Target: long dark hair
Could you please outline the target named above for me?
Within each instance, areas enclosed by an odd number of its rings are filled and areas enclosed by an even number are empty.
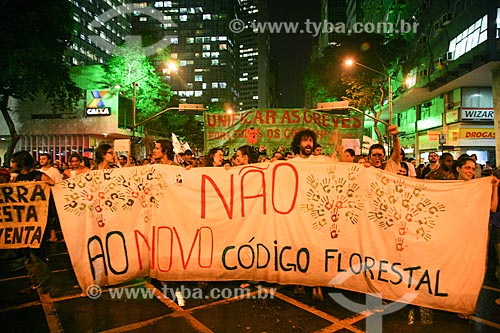
[[[251,165],[251,163],[256,163],[258,162],[258,158],[257,154],[254,149],[254,148],[249,145],[245,145],[241,146],[236,150],[241,151],[242,154],[248,156],[248,161]]]
[[[173,149],[173,145],[171,141],[167,139],[161,139],[163,140],[158,140],[155,142],[160,144],[162,148],[162,152],[165,154],[167,154],[168,159],[172,161],[174,160],[175,153],[174,153]]]
[[[206,162],[206,166],[209,167],[214,167],[214,156],[219,150],[222,151],[222,149],[217,147],[213,147],[215,148],[210,149],[207,155]]]
[[[113,147],[109,144],[105,143],[100,143],[98,147],[96,148],[95,152],[95,156],[94,158],[96,166],[102,162],[103,162],[105,154],[106,154],[108,150],[112,148]]]
[[[462,168],[464,164],[465,165],[467,161],[471,161],[475,164],[476,164],[475,160],[470,157],[470,156],[466,154],[462,154],[456,161],[455,160],[452,166],[452,170],[455,175],[455,176],[458,180],[459,173],[457,169],[458,168]]]
[[[32,169],[34,166],[34,161],[33,156],[27,151],[23,150],[17,152],[12,155],[11,160],[15,162],[19,170],[24,170],[28,171]]]

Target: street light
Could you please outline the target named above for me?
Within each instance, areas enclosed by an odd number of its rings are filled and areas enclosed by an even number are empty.
[[[345,61],[346,66],[351,66],[355,64],[379,74],[387,78],[389,86],[388,88],[389,106],[389,124],[392,124],[393,106],[393,97],[392,84],[392,80],[391,76],[387,73],[384,73],[372,68],[365,65],[357,62],[351,59],[349,59]]]

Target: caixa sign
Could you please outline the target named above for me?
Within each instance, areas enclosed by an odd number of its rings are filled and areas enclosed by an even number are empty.
[[[107,116],[111,115],[111,111],[109,107],[105,107],[101,108],[86,108],[86,115],[89,116]]]
[[[110,91],[108,90],[92,90],[91,92],[92,96],[92,100],[87,106],[85,110],[86,116],[107,116],[111,115],[110,107],[106,106],[102,98]]]
[[[494,109],[492,108],[462,108],[461,111],[461,120],[464,121],[493,121],[494,119]]]

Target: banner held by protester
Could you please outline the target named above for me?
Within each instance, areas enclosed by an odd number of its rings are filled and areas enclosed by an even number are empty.
[[[253,280],[284,284],[299,284],[313,286],[330,286],[366,293],[378,293],[385,299],[400,300],[427,307],[467,313],[474,308],[484,277],[491,183],[488,179],[459,182],[422,181],[348,163],[328,164],[293,162],[278,162],[236,167],[229,170],[221,168],[198,168],[187,170],[179,167],[156,165],[89,172],[55,185],[54,194],[62,228],[78,281],[83,289],[93,285],[113,285],[139,277],[149,276],[168,281],[198,281]]]
[[[33,248],[39,248],[41,244],[47,221],[50,187],[44,182],[21,182],[17,183],[12,183],[0,184],[0,249]]]
[[[332,152],[325,149],[325,153],[332,153],[336,151],[336,146],[341,144],[342,139],[358,139],[358,146],[363,134],[364,114],[354,113],[317,111],[305,109],[252,109],[247,111],[235,112],[230,114],[222,112],[205,112],[205,151],[215,147],[223,148],[227,155],[231,155],[239,147],[243,145],[250,145],[256,147],[264,146],[271,150],[282,145],[286,147],[297,131],[308,128],[316,132],[320,144],[325,147],[332,147]]]

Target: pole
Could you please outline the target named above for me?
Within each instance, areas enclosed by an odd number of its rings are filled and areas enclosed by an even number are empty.
[[[393,125],[392,124],[393,108],[393,101],[392,80],[390,76],[391,75],[387,75],[389,87],[388,86],[388,91],[389,97],[388,95],[389,103],[389,108],[388,106],[389,112],[389,124]],[[392,143],[392,137],[391,139],[388,135],[388,149],[389,153],[391,151]]]
[[[392,124],[393,108],[393,95],[392,82],[392,78],[388,75],[387,74],[389,86],[388,90],[389,98],[389,124]]]
[[[132,106],[132,141],[135,137],[136,121],[136,96],[137,82],[133,82],[133,87]]]

